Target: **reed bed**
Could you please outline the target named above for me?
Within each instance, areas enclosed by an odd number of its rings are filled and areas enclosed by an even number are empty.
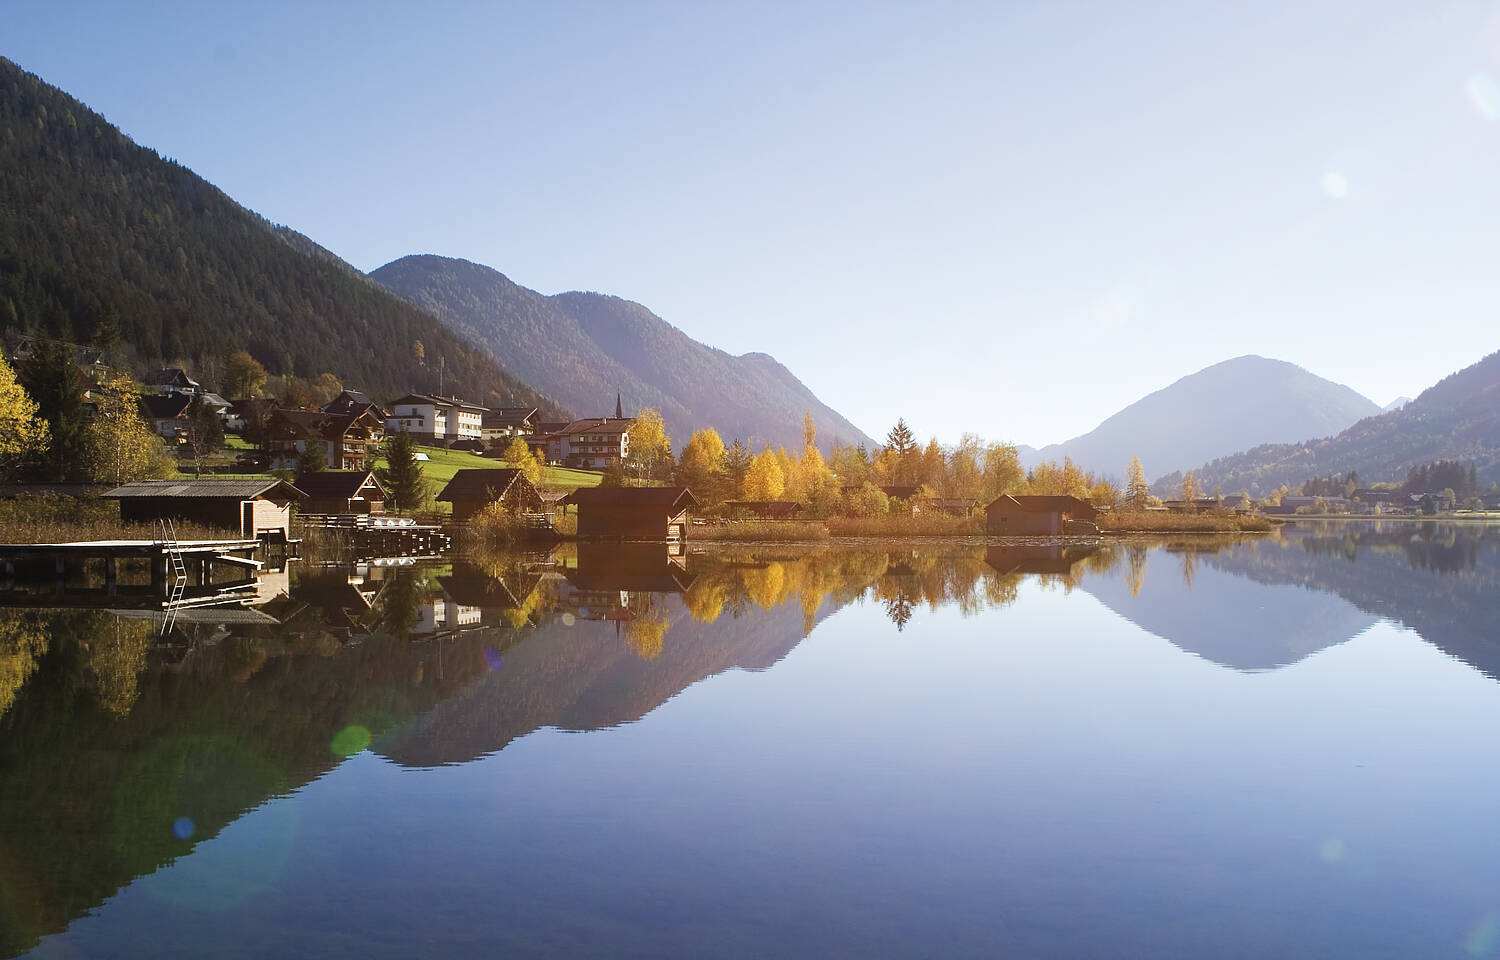
[[[161,537],[160,527],[153,524],[133,524],[122,522],[116,502],[95,497],[77,497],[52,493],[25,495],[0,501],[0,543],[54,543],[80,541],[125,539],[152,540]],[[224,530],[195,523],[179,522],[174,525],[178,540],[223,539],[231,535]]]
[[[938,514],[918,514],[914,515],[893,515],[870,517],[831,517],[827,522],[829,534],[840,537],[884,537],[895,538],[918,537],[965,537],[986,535],[984,516],[963,517]]]
[[[829,538],[829,528],[821,521],[786,521],[747,520],[696,526],[691,527],[690,538],[715,541],[760,542],[805,542],[825,540]]]
[[[1112,511],[1100,513],[1095,522],[1103,533],[1207,532],[1268,532],[1274,528],[1272,522],[1263,516],[1244,516],[1224,512],[1177,513],[1135,510],[1131,511]]]

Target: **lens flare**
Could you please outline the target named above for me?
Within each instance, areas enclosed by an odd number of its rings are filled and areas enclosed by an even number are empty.
[[[1489,957],[1494,955],[1497,946],[1500,942],[1500,915],[1493,911],[1484,915],[1465,941],[1465,950],[1468,955],[1474,957]]]
[[[1472,105],[1481,116],[1490,121],[1500,119],[1500,85],[1487,74],[1475,74],[1470,76],[1466,84],[1467,93]]]
[[[350,757],[367,749],[371,741],[371,734],[369,729],[359,724],[350,724],[336,733],[330,744],[330,752],[337,757],[344,758]]]
[[[1346,846],[1342,838],[1333,837],[1324,841],[1320,849],[1320,858],[1324,863],[1331,864],[1342,862],[1346,855]]]
[[[565,627],[569,627],[573,626],[575,622],[575,618],[573,614],[566,612],[562,614],[561,621]]]
[[[171,827],[171,831],[174,837],[180,840],[186,841],[192,837],[195,831],[195,823],[190,817],[182,816],[174,820]]]
[[[1328,171],[1323,174],[1321,184],[1324,192],[1330,199],[1341,200],[1347,197],[1350,191],[1350,184],[1344,175],[1336,171]]]
[[[496,671],[502,668],[502,658],[500,654],[492,648],[486,647],[484,651],[484,658],[488,667],[492,671]]]

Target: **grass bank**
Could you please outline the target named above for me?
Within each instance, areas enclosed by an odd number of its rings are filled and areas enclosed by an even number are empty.
[[[1274,528],[1272,522],[1263,516],[1242,516],[1230,513],[1211,512],[1193,513],[1176,513],[1152,511],[1107,511],[1099,514],[1095,522],[1103,533],[1228,532],[1268,532]]]
[[[0,543],[54,543],[93,540],[122,539],[151,540],[160,538],[160,527],[148,524],[129,524],[120,520],[117,502],[109,500],[44,493],[27,495],[0,501]],[[224,539],[233,535],[221,529],[180,521],[175,526],[176,537],[181,540],[206,539]]]
[[[986,535],[984,516],[962,517],[939,514],[918,514],[914,515],[892,515],[872,517],[830,517],[827,522],[829,534],[839,537],[905,538],[912,537],[966,537]]]
[[[691,540],[748,542],[809,542],[825,540],[829,537],[829,528],[822,521],[786,521],[746,520],[703,525],[695,524],[688,533]]]

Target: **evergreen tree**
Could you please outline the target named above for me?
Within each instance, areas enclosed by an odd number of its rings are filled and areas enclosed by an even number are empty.
[[[429,483],[416,456],[416,445],[408,432],[399,431],[389,435],[384,442],[383,451],[387,465],[380,473],[380,479],[387,490],[391,505],[399,512],[416,509],[426,502],[430,493]]]
[[[724,467],[726,475],[727,499],[742,497],[745,478],[750,466],[753,455],[737,437],[724,453]]]
[[[315,438],[308,437],[303,440],[303,444],[297,456],[296,467],[298,476],[321,471],[326,468],[326,453],[323,444]]]
[[[82,399],[83,385],[74,362],[72,347],[58,342],[48,342],[40,345],[26,367],[26,380],[28,391],[37,404],[39,415],[47,421],[51,441],[47,454],[42,461],[42,471],[45,478],[57,480],[82,479],[86,464],[84,436],[86,424]]]

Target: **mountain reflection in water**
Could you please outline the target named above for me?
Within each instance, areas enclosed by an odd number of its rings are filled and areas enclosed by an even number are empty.
[[[1397,621],[1491,677],[1500,676],[1500,640],[1494,628],[1500,584],[1500,527],[1390,524],[1294,524],[1260,539],[1169,538],[1095,542],[869,547],[832,545],[719,548],[675,558],[658,546],[565,546],[550,554],[512,554],[444,565],[297,569],[274,594],[250,609],[198,610],[160,637],[161,621],[79,610],[0,610],[0,956],[15,956],[89,911],[132,881],[186,856],[250,810],[315,781],[364,748],[407,768],[465,763],[496,752],[537,729],[598,730],[638,721],[692,684],[728,670],[769,670],[830,615],[851,604],[874,604],[900,632],[929,612],[952,606],[967,617],[1012,604],[1027,580],[1061,591],[1083,590],[1119,615],[1189,652],[1234,670],[1272,671],[1356,636],[1381,619]]]

